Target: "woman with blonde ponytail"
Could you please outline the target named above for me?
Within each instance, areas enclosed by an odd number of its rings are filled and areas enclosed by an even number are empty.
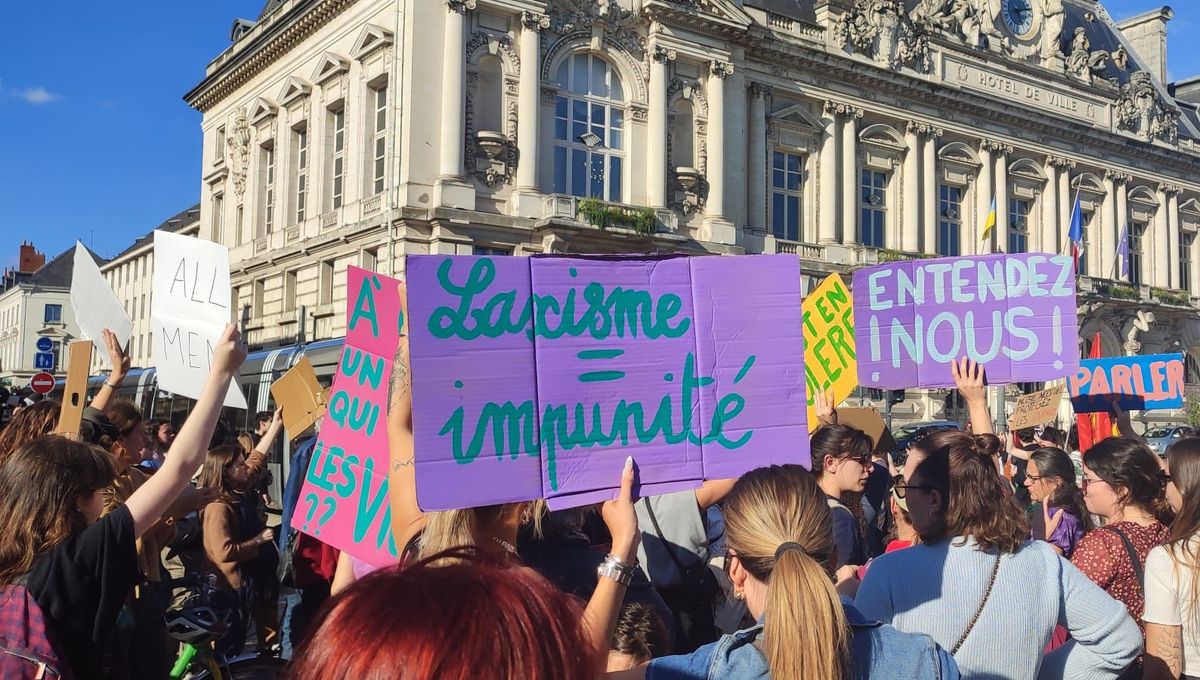
[[[726,566],[737,598],[743,599],[758,624],[705,646],[688,655],[657,658],[639,668],[607,676],[614,679],[731,680],[768,677],[777,680],[861,680],[889,677],[952,679],[960,677],[954,660],[927,636],[902,633],[893,628],[864,618],[848,601],[841,599],[834,588],[833,573],[835,546],[828,502],[810,473],[798,465],[761,467],[739,478],[724,505],[727,547]]]

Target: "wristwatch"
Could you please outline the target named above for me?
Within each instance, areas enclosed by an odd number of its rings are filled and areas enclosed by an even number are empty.
[[[612,554],[608,554],[597,570],[597,575],[601,578],[609,578],[622,585],[628,586],[631,582],[634,571],[636,567],[624,562]]]

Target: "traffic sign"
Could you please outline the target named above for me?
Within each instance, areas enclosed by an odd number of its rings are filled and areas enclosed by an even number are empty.
[[[34,358],[34,367],[39,370],[54,370],[55,359],[54,354],[47,352],[36,352]]]
[[[34,375],[30,381],[30,387],[36,392],[43,395],[51,392],[55,386],[55,379],[50,373],[42,372]]]
[[[50,352],[53,346],[53,342],[51,338],[47,336],[40,336],[36,342],[36,347],[39,352]]]

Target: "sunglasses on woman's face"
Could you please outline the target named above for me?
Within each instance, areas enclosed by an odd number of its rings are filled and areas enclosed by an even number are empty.
[[[902,481],[895,484],[893,488],[897,498],[906,499],[909,490],[921,490],[929,492],[935,491],[936,487],[925,485],[921,485],[907,484]]]
[[[1080,486],[1081,490],[1086,493],[1089,485],[1102,483],[1107,484],[1105,480],[1097,478],[1091,479],[1085,476],[1081,479]]]

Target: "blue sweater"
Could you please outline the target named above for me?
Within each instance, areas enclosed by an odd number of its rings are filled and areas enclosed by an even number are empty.
[[[1003,555],[992,593],[976,624],[955,657],[963,678],[1011,679],[1054,678],[1089,680],[1117,677],[1142,652],[1142,634],[1121,603],[1113,599],[1043,541],[1025,543],[1016,553]],[[980,550],[973,539],[955,538],[931,546],[921,545],[880,556],[871,566],[857,594],[855,605],[865,616],[888,623],[903,631],[927,634],[947,650],[953,649],[982,602],[997,556]],[[1069,629],[1072,640],[1047,656],[1042,654],[1057,624]]]

